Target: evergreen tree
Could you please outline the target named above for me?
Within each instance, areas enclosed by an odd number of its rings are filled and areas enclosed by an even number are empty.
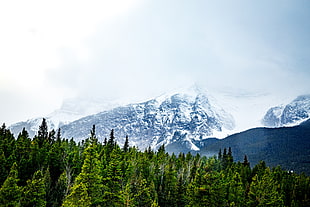
[[[39,148],[41,148],[43,146],[44,142],[48,140],[48,128],[47,123],[45,118],[43,118],[41,125],[39,127],[38,133],[36,137],[37,141],[38,139]]]
[[[218,159],[221,160],[222,158],[222,152],[220,148],[218,155]]]
[[[247,155],[245,155],[244,158],[243,165],[246,166],[250,166],[250,164],[248,160]]]
[[[23,193],[21,202],[21,206],[25,207],[42,206],[46,206],[46,187],[44,181],[44,177],[42,173],[43,172],[39,170],[34,173],[32,180],[28,180],[26,185],[23,190]]]
[[[125,142],[123,147],[123,151],[126,152],[128,152],[129,148],[129,143],[128,136],[126,136]]]
[[[93,125],[91,132],[90,131],[91,135],[90,138],[91,142],[96,142],[97,144],[96,132],[95,125]]]
[[[0,149],[0,164],[1,162],[0,167],[0,185],[1,187],[6,178],[8,174],[8,173],[5,166],[6,166],[6,161],[4,153],[2,149]]]
[[[122,175],[120,155],[121,152],[119,148],[115,148],[111,153],[109,162],[104,171],[103,180],[104,185],[104,189],[105,189],[103,197],[104,197],[104,202],[106,206],[121,206],[122,204],[122,199],[120,194],[122,187]]]
[[[229,206],[244,206],[245,198],[245,192],[241,178],[238,172],[232,173],[233,175],[229,175],[228,182],[228,202]]]
[[[56,140],[59,144],[61,141],[61,130],[60,127],[57,131]]]
[[[0,189],[0,206],[9,207],[13,207],[18,206],[20,202],[21,190],[19,186],[17,185],[18,181],[18,174],[16,161],[11,168],[10,172],[8,176]]]
[[[102,205],[102,200],[103,188],[101,172],[103,170],[99,161],[99,156],[97,150],[97,144],[94,142],[85,149],[85,157],[84,162],[81,173],[76,177],[75,182],[72,188],[71,192],[65,199],[63,206],[86,206],[91,203],[91,206],[95,206]]]
[[[263,161],[258,164],[251,170],[249,160],[245,155],[243,162],[233,162],[231,147],[219,152],[218,160],[215,156],[208,158],[198,155],[180,153],[178,157],[173,154],[169,155],[162,145],[156,153],[149,148],[143,152],[134,147],[127,146],[128,136],[122,150],[115,142],[114,131],[111,132],[109,141],[104,144],[97,142],[94,125],[91,131],[91,136],[85,141],[77,143],[73,140],[61,139],[60,130],[56,133],[52,131],[46,136],[47,128],[43,122],[38,134],[32,141],[24,128],[16,140],[9,130],[3,125],[0,129],[0,180],[3,184],[0,190],[0,206],[138,206],[259,206],[310,206],[310,176],[288,172],[277,167],[270,170]],[[41,148],[39,144],[39,133],[43,141]]]
[[[15,157],[13,152],[15,147],[15,143],[16,141],[13,135],[10,131],[11,130],[7,129],[5,124],[4,123],[0,129],[0,151],[3,150],[1,151],[5,154],[4,155],[6,162],[0,164],[4,165],[5,168],[7,172],[9,172],[11,167],[15,161]]]
[[[114,129],[112,129],[110,135],[110,137],[108,141],[108,145],[110,145],[110,146],[114,147],[115,143]]]
[[[273,179],[269,168],[266,168],[266,169],[262,177],[260,179],[256,174],[253,178],[248,196],[247,206],[259,207],[272,206],[279,206],[279,207],[284,205],[283,195],[280,193],[280,189],[278,189],[279,185],[277,181]]]
[[[32,178],[33,174],[35,171],[32,167],[32,163],[30,158],[31,150],[31,140],[27,131],[23,128],[22,132],[19,134],[16,143],[14,151],[15,156],[18,167],[19,177],[19,184],[22,185],[26,185],[27,180]]]

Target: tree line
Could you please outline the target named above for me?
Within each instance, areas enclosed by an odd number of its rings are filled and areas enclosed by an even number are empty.
[[[95,125],[90,131],[90,137],[78,143],[61,137],[61,131],[48,130],[45,119],[44,118],[36,136],[31,139],[24,128],[16,139],[4,123],[0,129],[0,206],[72,206],[144,206],[178,207],[187,206],[291,206],[310,206],[310,178],[304,174],[284,171],[280,167],[270,168],[262,161],[251,168],[246,156],[243,162],[234,162],[231,148],[220,149],[218,156],[208,158],[195,154],[188,153],[168,154],[163,145],[155,152],[151,148],[141,151],[134,146],[129,146],[128,136],[123,146],[119,146],[116,141],[113,129],[109,138],[100,143],[96,137]]]

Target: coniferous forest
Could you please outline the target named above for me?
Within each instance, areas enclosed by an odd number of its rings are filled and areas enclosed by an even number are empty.
[[[244,162],[233,162],[233,149],[220,149],[217,157],[203,157],[198,154],[168,154],[163,145],[156,152],[150,149],[141,151],[133,146],[129,146],[127,136],[124,146],[117,146],[113,129],[109,138],[100,143],[96,137],[95,126],[90,130],[90,137],[77,144],[72,138],[69,140],[61,136],[61,131],[48,131],[47,125],[44,119],[35,137],[30,137],[25,129],[16,138],[4,124],[0,129],[0,206],[79,206],[160,206],[164,207],[183,206],[303,206],[310,206],[310,176],[285,171],[278,167],[271,169],[262,161],[255,166],[250,166],[250,162],[245,155]]]

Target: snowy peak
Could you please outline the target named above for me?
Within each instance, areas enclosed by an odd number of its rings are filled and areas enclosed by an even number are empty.
[[[310,117],[310,95],[301,95],[303,96],[299,96],[290,103],[286,105],[278,106],[270,108],[265,115],[262,121],[262,123],[266,126],[272,127],[291,126],[297,125],[306,120]]]
[[[67,99],[62,103],[61,107],[50,114],[43,116],[46,120],[49,129],[57,129],[62,126],[86,116],[97,113],[102,111],[107,110],[120,105],[120,103],[115,101],[108,101],[100,99],[88,98],[70,98],[72,99]],[[32,138],[37,132],[42,122],[43,117],[39,117],[35,118],[13,124],[9,127],[12,132],[17,136],[22,130],[24,127]]]
[[[119,107],[80,119],[62,127],[63,132],[65,137],[73,137],[77,139],[83,139],[88,137],[92,125],[95,124],[97,130],[98,138],[108,137],[112,128],[118,136],[118,142],[122,145],[127,134],[130,138],[130,144],[137,146],[142,150],[150,146],[154,149],[156,149],[163,144],[167,146],[177,142],[182,143],[187,150],[199,150],[199,147],[194,144],[195,142],[215,135],[234,128],[234,118],[218,105],[211,100],[207,94],[195,90],[194,92],[183,91],[179,93],[166,94],[151,100],[142,103],[132,104],[123,107]]]

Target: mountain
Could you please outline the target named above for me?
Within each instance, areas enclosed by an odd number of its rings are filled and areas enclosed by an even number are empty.
[[[233,152],[234,159],[237,161],[243,161],[245,155],[247,155],[248,159],[251,163],[251,167],[257,164],[260,160],[264,160],[268,166],[275,166],[280,165],[285,169],[297,172],[304,172],[310,175],[310,119],[297,126],[292,127],[270,128],[256,128],[232,135],[224,139],[210,139],[204,140],[204,146],[200,152],[203,155],[210,156],[217,155],[220,149],[226,148],[231,147]]]
[[[11,125],[9,128],[16,137],[22,130],[24,128],[26,129],[31,137],[35,136],[42,122],[42,119],[45,118],[49,129],[53,129],[57,130],[60,127],[71,122],[79,119],[88,115],[95,114],[104,110],[110,109],[121,104],[121,102],[115,101],[105,100],[90,98],[76,98],[72,99],[66,99],[63,103],[61,107],[50,114],[44,117],[38,117],[30,119],[26,121],[19,122]]]
[[[206,92],[203,87],[196,84],[189,87],[179,88],[157,98],[153,98],[159,106],[163,100],[169,97],[177,94],[195,98],[198,94],[206,96],[211,105],[215,110],[224,125],[227,116],[227,123],[233,122],[233,126],[222,127],[222,130],[212,130],[212,133],[207,131],[206,137],[211,137],[223,138],[231,134],[252,128],[262,126],[261,120],[268,108],[272,105],[278,104],[279,100],[271,95],[260,91],[248,91],[240,89],[238,90],[226,89],[222,90],[212,89]],[[52,113],[44,117],[47,121],[49,129],[53,129],[57,130],[60,127],[87,116],[96,114],[101,112],[108,111],[121,106],[135,105],[129,103],[144,103],[148,101],[140,101],[124,100],[120,99],[116,100],[108,100],[100,98],[92,98],[83,96],[78,98],[69,99],[65,100],[60,108]],[[43,117],[38,117],[14,124],[9,127],[16,137],[24,126],[32,138],[37,132],[40,124],[41,124]],[[192,112],[184,107],[179,110],[185,113],[189,113]],[[191,145],[195,148],[196,147],[186,140],[181,145]],[[180,125],[176,136],[181,133]],[[225,113],[220,112],[225,110]],[[203,120],[206,117],[202,116]],[[161,112],[155,112],[158,114]],[[189,117],[188,115],[183,117]],[[197,140],[197,138],[191,140]]]
[[[265,115],[262,121],[262,122],[265,126],[272,127],[290,126],[297,125],[302,122],[306,120],[310,117],[310,95],[301,95],[303,96],[299,96],[290,103],[286,105],[283,105],[270,108]]]
[[[130,144],[136,146],[142,150],[150,146],[155,149],[164,144],[167,146],[177,143],[182,145],[183,150],[188,150],[198,151],[201,149],[195,143],[219,133],[226,133],[234,128],[235,124],[233,117],[218,105],[215,100],[204,91],[197,88],[193,88],[182,92],[163,95],[154,99],[141,103],[131,104],[121,107],[117,107],[113,109],[79,119],[61,127],[62,132],[64,137],[68,138],[72,137],[77,140],[86,139],[89,135],[92,125],[96,125],[96,129],[97,137],[101,140],[109,137],[110,130],[114,128],[118,143],[122,146],[126,135],[128,135]]]

